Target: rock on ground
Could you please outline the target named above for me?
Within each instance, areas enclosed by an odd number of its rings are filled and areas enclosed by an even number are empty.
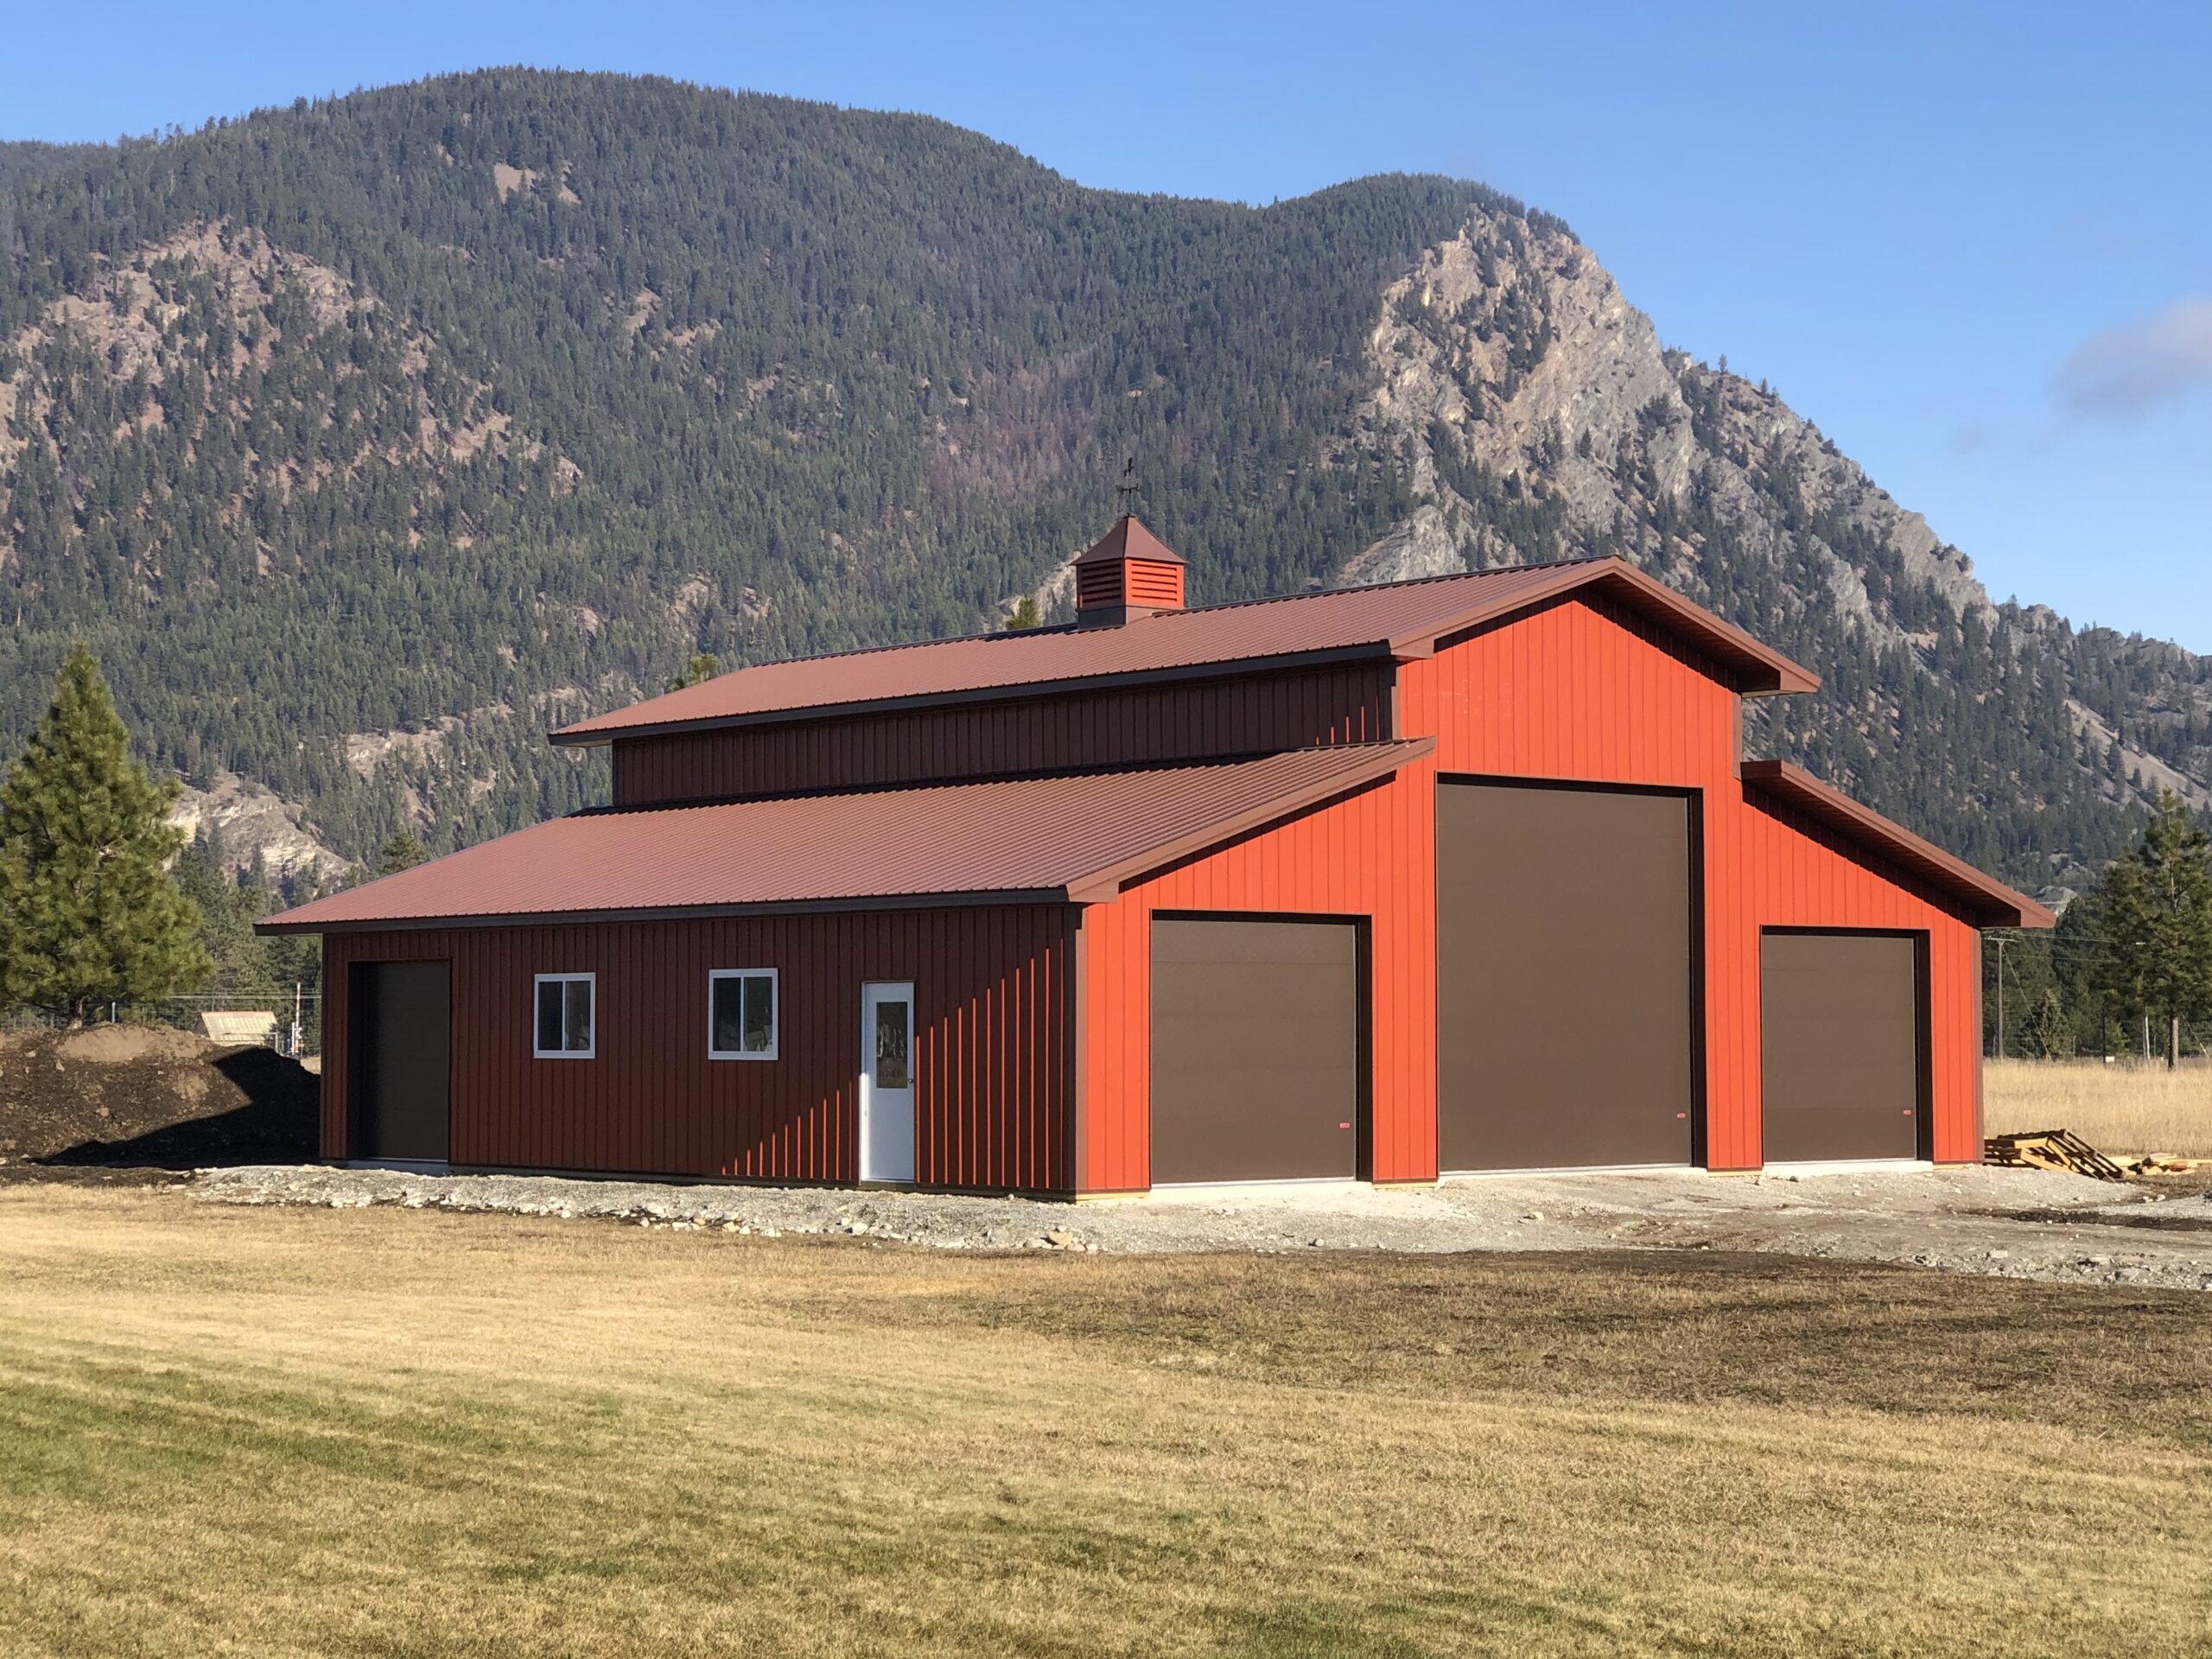
[[[587,1219],[752,1234],[851,1236],[940,1249],[1165,1252],[1388,1249],[1396,1251],[1693,1249],[1768,1251],[2062,1282],[2120,1282],[2212,1290],[2212,1197],[2196,1192],[2170,1198],[2050,1172],[1975,1168],[1737,1177],[1675,1172],[1485,1177],[1414,1189],[1223,1188],[1084,1205],[908,1192],[266,1166],[200,1171],[189,1190],[206,1201],[363,1207],[376,1205]]]

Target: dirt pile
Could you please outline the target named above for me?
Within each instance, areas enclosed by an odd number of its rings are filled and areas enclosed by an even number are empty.
[[[163,1028],[104,1024],[73,1032],[0,1033],[0,1164],[176,1167],[314,1157],[316,1148],[318,1081],[295,1062],[264,1047],[219,1048],[196,1034]]]

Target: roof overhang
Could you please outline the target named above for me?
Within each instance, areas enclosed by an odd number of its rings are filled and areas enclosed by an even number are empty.
[[[1064,887],[1048,888],[986,890],[910,894],[893,894],[735,904],[512,912],[507,913],[403,916],[331,922],[288,920],[283,914],[254,923],[257,934],[304,936],[427,931],[839,914],[868,912],[1064,903],[1071,901]]]
[[[1739,771],[1747,792],[1764,796],[1865,849],[1951,900],[1979,927],[2047,928],[2056,925],[2056,917],[2049,909],[1860,804],[1792,763],[1777,760],[1744,761]]]

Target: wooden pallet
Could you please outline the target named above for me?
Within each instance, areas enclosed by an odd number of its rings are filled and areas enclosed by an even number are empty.
[[[1985,1140],[1984,1160],[1999,1166],[2059,1170],[2107,1180],[2120,1181],[2127,1179],[2122,1167],[2071,1132],[2062,1129],[1995,1135]]]

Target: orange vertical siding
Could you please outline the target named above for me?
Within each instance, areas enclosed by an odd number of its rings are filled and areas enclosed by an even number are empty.
[[[1685,648],[1603,600],[1564,601],[1450,645],[1400,671],[1401,736],[1436,735],[1432,771],[1671,786],[1696,791],[1701,804],[1706,1160],[1713,1168],[1754,1168],[1759,1165],[1759,931],[1783,925],[1923,931],[1929,936],[1931,1131],[1937,1160],[1966,1162],[1977,1157],[1978,1030],[1971,1007],[1977,932],[1954,908],[1846,843],[1748,799],[1738,777],[1736,695]]]
[[[1435,991],[1433,814],[1430,779],[1403,775],[1147,880],[1110,903],[1085,911],[1084,1116],[1086,1191],[1135,1191],[1148,1186],[1150,922],[1155,910],[1238,911],[1359,917],[1369,918],[1371,1170],[1376,1181],[1433,1179],[1435,1167]]]
[[[1681,788],[1698,798],[1702,896],[1702,1145],[1712,1168],[1759,1166],[1759,931],[1777,925],[1878,929],[1923,932],[1929,938],[1931,1136],[1937,1161],[1969,1161],[1980,1155],[1976,931],[1955,907],[1830,834],[1747,796],[1738,777],[1737,695],[1692,652],[1604,599],[1574,598],[1478,631],[1398,670],[1396,737],[1436,736],[1437,751],[1384,784],[1148,879],[1084,915],[1083,1168],[1085,1190],[1104,1192],[1147,1186],[1149,929],[1154,910],[1243,910],[1370,918],[1372,1169],[1378,1181],[1434,1179],[1436,1045],[1434,787],[1440,772]]]

